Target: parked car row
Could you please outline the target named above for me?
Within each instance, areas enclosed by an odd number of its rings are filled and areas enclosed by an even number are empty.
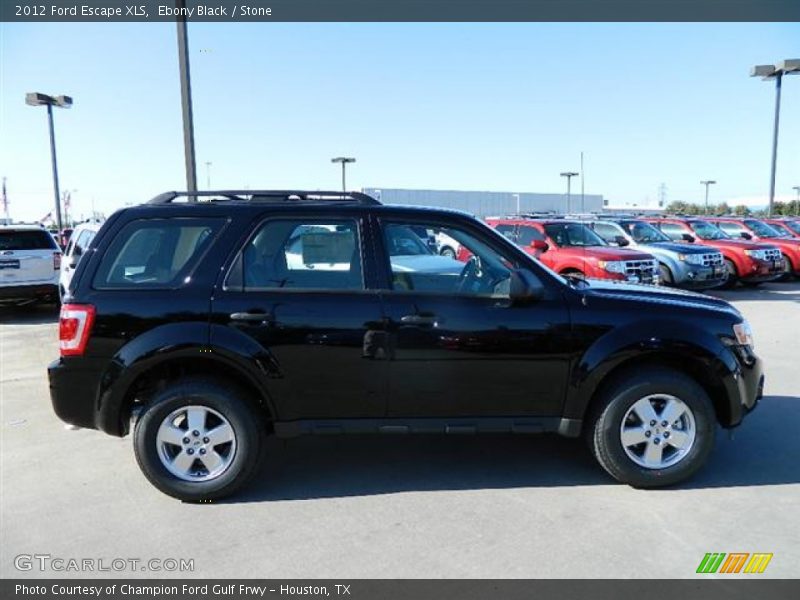
[[[800,276],[800,218],[766,219],[723,217],[620,217],[596,215],[571,218],[559,216],[543,217],[518,215],[506,217],[487,217],[487,224],[514,242],[526,252],[559,274],[575,278],[591,278],[657,284],[693,290],[702,290],[721,287],[733,287],[739,283],[750,287],[764,282]],[[466,249],[449,244],[439,246],[440,253],[466,261],[471,255]]]

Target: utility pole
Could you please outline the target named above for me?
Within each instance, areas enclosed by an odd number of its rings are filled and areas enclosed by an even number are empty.
[[[567,178],[567,194],[566,192],[567,200],[567,213],[571,213],[571,178],[580,174],[576,172],[561,172],[560,175]]]
[[[186,17],[179,15],[183,12],[179,10],[176,22],[177,28],[177,36],[183,124],[183,130],[187,192],[197,192],[196,169],[191,89],[190,74],[190,66],[188,52],[188,39]],[[185,8],[185,0],[176,0],[177,9]],[[186,199],[190,202],[197,202],[197,196],[190,196]]]
[[[705,186],[705,209],[704,214],[707,215],[709,214],[709,186],[718,183],[714,180],[707,180],[699,182]]]

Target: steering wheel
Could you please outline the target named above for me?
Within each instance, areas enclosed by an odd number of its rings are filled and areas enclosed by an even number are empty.
[[[477,281],[482,277],[483,270],[480,257],[476,255],[472,255],[468,260],[464,268],[460,274],[457,286],[457,292],[462,293],[471,291],[469,288],[473,283]]]

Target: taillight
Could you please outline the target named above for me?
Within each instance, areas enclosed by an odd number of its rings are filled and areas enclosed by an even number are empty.
[[[54,270],[60,270],[62,257],[62,253],[57,252],[53,254],[53,258]]]
[[[84,353],[92,328],[95,316],[95,307],[91,305],[67,304],[61,306],[59,325],[60,356],[78,356]]]

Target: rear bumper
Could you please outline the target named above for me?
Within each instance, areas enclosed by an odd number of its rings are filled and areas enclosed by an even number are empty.
[[[69,424],[84,428],[97,428],[96,421],[96,397],[95,386],[99,380],[97,370],[90,368],[78,368],[70,364],[70,359],[60,358],[51,363],[48,367],[48,375],[51,400],[54,411],[61,420]]]
[[[33,284],[6,286],[0,286],[0,303],[6,303],[23,301],[28,300],[42,300],[57,297],[58,293],[58,286],[54,283],[49,283],[43,284]]]

